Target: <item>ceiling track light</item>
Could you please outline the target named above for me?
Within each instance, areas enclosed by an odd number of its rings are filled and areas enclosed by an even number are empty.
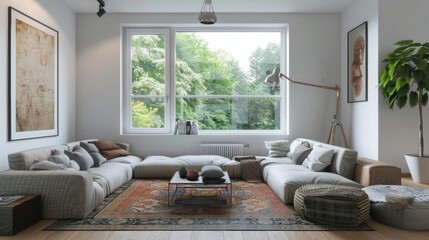
[[[217,19],[217,18],[214,11],[212,3],[212,0],[204,0],[201,10],[200,15],[199,13],[198,19],[201,24],[210,25],[216,23]]]
[[[99,3],[99,11],[96,13],[98,17],[102,17],[106,12],[104,8],[105,6],[105,2],[102,0],[97,0]]]

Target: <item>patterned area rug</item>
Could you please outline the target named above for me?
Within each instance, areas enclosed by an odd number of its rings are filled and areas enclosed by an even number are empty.
[[[263,183],[249,183],[242,181],[233,181],[233,200],[231,206],[226,203],[226,193],[220,190],[204,189],[192,189],[178,190],[169,207],[167,199],[168,180],[133,180],[123,186],[104,200],[103,204],[91,213],[87,218],[79,220],[59,220],[44,230],[109,230],[113,231],[128,230],[151,230],[155,231],[166,230],[179,230],[183,231],[196,230],[272,230],[292,231],[315,230],[345,230],[368,231],[373,230],[365,224],[355,228],[345,228],[317,225],[296,216],[293,207],[284,205],[267,185]]]

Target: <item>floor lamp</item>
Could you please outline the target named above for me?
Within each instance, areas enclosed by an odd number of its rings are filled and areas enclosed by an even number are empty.
[[[272,73],[267,76],[265,80],[265,82],[271,85],[276,85],[278,86],[280,82],[280,79],[284,79],[289,81],[295,84],[298,84],[313,87],[325,89],[332,90],[336,92],[336,111],[334,116],[333,117],[327,142],[329,144],[334,144],[334,140],[335,136],[336,128],[339,127],[341,132],[341,135],[343,139],[346,148],[348,145],[342,124],[339,122],[337,118],[339,109],[340,91],[340,87],[336,84],[335,86],[327,86],[308,83],[294,80],[281,73],[279,68],[275,68]]]

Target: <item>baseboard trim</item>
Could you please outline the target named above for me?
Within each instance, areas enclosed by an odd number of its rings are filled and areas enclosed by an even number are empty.
[[[401,173],[401,176],[404,177],[411,177],[411,173]]]

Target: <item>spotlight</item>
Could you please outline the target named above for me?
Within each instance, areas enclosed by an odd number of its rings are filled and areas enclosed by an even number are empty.
[[[106,12],[104,9],[105,3],[103,0],[97,0],[99,3],[99,11],[96,13],[98,17],[102,17]]]

